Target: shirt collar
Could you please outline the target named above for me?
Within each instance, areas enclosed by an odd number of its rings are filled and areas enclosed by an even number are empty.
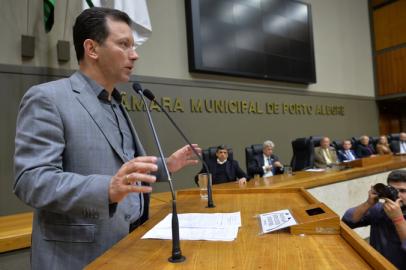
[[[217,163],[221,165],[227,162],[227,159],[223,161],[221,161],[218,159],[217,158]]]
[[[90,86],[93,91],[98,98],[104,101],[109,101],[108,98],[109,95],[107,91],[95,81],[94,80],[90,78],[81,71],[77,72],[81,75]],[[118,90],[115,88],[114,88],[112,93],[112,97],[119,103],[121,103],[122,97]]]

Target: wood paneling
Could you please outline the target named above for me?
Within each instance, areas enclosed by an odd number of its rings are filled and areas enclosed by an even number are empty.
[[[399,118],[400,118],[398,114],[389,113],[380,111],[379,116],[379,128],[380,134],[385,134],[400,133],[401,131],[401,123]]]
[[[376,73],[378,85],[378,95],[383,96],[393,94],[406,93],[406,47],[401,47],[401,48],[394,50],[384,52],[376,55]]]
[[[406,42],[406,0],[400,0],[387,5],[386,5],[381,8],[374,10],[373,15],[374,26],[375,40],[375,48],[377,51],[399,45]]]

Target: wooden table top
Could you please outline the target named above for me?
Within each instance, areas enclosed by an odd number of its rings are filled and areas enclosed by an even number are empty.
[[[167,262],[171,252],[171,241],[163,240],[139,239],[153,226],[171,212],[170,204],[166,204],[143,225],[114,246],[104,254],[89,265],[86,269],[372,269],[372,266],[384,269],[395,269],[383,257],[356,235],[351,235],[351,230],[343,228],[343,235],[308,235],[302,236],[292,235],[286,231],[280,231],[260,236],[258,222],[255,216],[260,213],[306,205],[317,202],[309,193],[302,189],[249,189],[245,190],[215,190],[213,194],[217,207],[209,209],[205,207],[206,201],[201,201],[198,190],[178,192],[178,213],[204,212],[208,213],[240,211],[242,220],[237,239],[231,242],[191,241],[181,241],[182,254],[187,257],[185,262],[178,264],[174,264]],[[368,255],[372,258],[365,259],[359,255],[360,250]],[[351,246],[357,246],[357,242],[362,248],[356,250]],[[355,242],[350,245],[346,237]]]
[[[270,188],[293,187],[300,187],[309,188],[316,187],[349,180],[356,178],[363,177],[406,167],[406,156],[392,156],[391,158],[384,162],[363,167],[352,168],[343,170],[335,170],[331,169],[323,172],[312,172],[302,171],[294,172],[291,176],[283,174],[262,179],[259,181],[255,181],[252,179],[245,185],[240,185],[236,182],[231,182],[223,184],[214,185],[212,189],[233,189]]]

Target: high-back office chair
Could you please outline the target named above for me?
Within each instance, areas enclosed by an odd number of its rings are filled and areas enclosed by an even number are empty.
[[[325,137],[322,136],[310,136],[311,141],[313,145],[313,147],[319,147],[320,145],[321,140]]]
[[[202,155],[203,159],[206,163],[210,160],[217,159],[216,155],[217,147],[219,146],[213,146],[206,149],[205,148],[202,152]],[[227,146],[228,152],[228,156],[227,160],[233,160],[233,152],[232,148],[231,148]]]
[[[314,148],[313,143],[310,138],[298,138],[293,141],[292,142],[293,156],[291,162],[291,166],[293,171],[304,170],[302,169],[308,168],[312,168],[314,165]]]
[[[400,133],[393,133],[389,135],[388,136],[388,142],[391,143],[393,141],[399,141],[400,139]]]
[[[379,140],[380,136],[373,136],[371,137],[370,138],[370,143],[373,147],[376,151],[376,146]]]
[[[390,145],[390,147],[393,152],[397,152],[396,149],[397,147],[395,145],[396,143],[397,145],[400,139],[400,133],[394,133],[389,135],[388,136],[388,141]]]
[[[339,140],[334,140],[333,139],[332,144],[336,151],[341,150],[343,149],[342,145],[343,141]]]
[[[255,156],[260,155],[263,153],[263,144],[254,144],[245,148],[246,166],[248,178],[249,179],[253,178],[254,175],[248,170],[249,166],[248,165],[254,158]]]

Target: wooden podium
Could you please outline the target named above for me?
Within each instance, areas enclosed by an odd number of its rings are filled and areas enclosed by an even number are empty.
[[[340,234],[340,220],[339,216],[335,213],[323,203],[317,203],[315,204],[310,204],[306,206],[292,208],[290,211],[298,224],[289,228],[292,234]]]
[[[382,163],[390,161],[392,158],[392,156],[390,155],[378,155],[380,156],[369,157],[358,159],[349,162],[343,163],[342,163],[344,166],[352,168],[357,167],[364,167],[368,166]]]
[[[243,270],[258,269],[395,269],[389,262],[344,224],[340,223],[339,234],[321,235],[308,234],[305,226],[304,235],[291,234],[288,230],[283,230],[261,235],[257,215],[282,209],[304,209],[324,206],[305,190],[300,188],[285,188],[283,189],[255,189],[213,190],[213,197],[217,208],[206,208],[207,202],[200,199],[199,190],[179,191],[177,199],[179,213],[194,213],[241,212],[242,225],[239,230],[237,239],[231,242],[195,241],[181,241],[182,254],[187,258],[183,263],[173,264],[167,260],[171,252],[171,241],[163,240],[139,239],[151,228],[171,212],[171,203],[159,205],[159,210],[155,211],[148,221],[118,243],[100,257],[88,265],[86,269],[147,269],[151,270],[160,269],[202,269],[206,270],[217,269],[239,269]],[[302,224],[306,224],[306,218],[302,218]]]

